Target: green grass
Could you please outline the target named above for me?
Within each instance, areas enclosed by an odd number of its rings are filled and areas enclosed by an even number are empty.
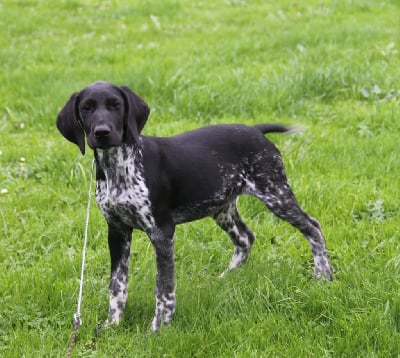
[[[282,151],[290,182],[302,206],[322,223],[335,273],[332,284],[323,284],[312,280],[312,257],[305,239],[288,225],[274,218],[258,201],[243,196],[239,210],[258,237],[247,264],[222,280],[216,279],[228,263],[233,249],[227,237],[208,219],[179,226],[176,233],[177,312],[172,326],[155,336],[149,329],[154,307],[155,264],[153,250],[146,236],[134,233],[128,304],[122,325],[94,338],[93,331],[97,323],[105,319],[108,303],[109,260],[106,239],[106,225],[97,208],[92,206],[82,313],[83,322],[73,356],[128,357],[400,357],[400,254],[399,227],[400,117],[399,4],[397,0],[279,1],[236,0],[200,1],[96,1],[92,0],[18,1],[0,1],[0,253],[0,357],[64,356],[72,328],[72,314],[76,311],[85,212],[91,156],[80,157],[78,148],[67,142],[55,129],[55,117],[72,92],[100,79],[130,86],[149,103],[153,111],[143,133],[153,135],[169,135],[211,123],[238,123],[279,122],[302,125],[304,133],[270,136]]]

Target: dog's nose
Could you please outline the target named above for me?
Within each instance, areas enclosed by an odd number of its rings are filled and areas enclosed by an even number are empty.
[[[105,137],[109,135],[110,133],[110,128],[108,126],[104,125],[98,125],[94,130],[94,135],[97,137]]]

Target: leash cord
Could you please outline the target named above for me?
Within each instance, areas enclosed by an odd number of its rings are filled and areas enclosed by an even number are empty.
[[[86,249],[87,247],[88,231],[90,212],[90,208],[92,195],[92,191],[94,171],[95,159],[93,159],[91,169],[90,184],[89,182],[88,200],[86,213],[86,217],[84,233],[84,240],[82,254],[82,259],[80,281],[79,292],[77,306],[77,310],[73,317],[74,321],[73,330],[70,340],[66,357],[69,358],[75,343],[76,338],[78,329],[82,325],[81,314],[81,307],[83,292],[83,286],[85,265]]]

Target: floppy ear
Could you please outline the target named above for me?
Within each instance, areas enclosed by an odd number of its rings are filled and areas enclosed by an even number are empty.
[[[79,93],[74,93],[59,113],[57,119],[57,128],[65,138],[79,146],[81,153],[85,155],[85,141],[84,137],[85,135],[83,129],[81,125],[79,113],[78,109],[79,97]]]
[[[125,142],[131,144],[138,143],[139,135],[143,128],[146,122],[150,112],[150,108],[145,101],[127,87],[125,86],[118,87],[119,88],[124,98],[125,104],[125,127]]]

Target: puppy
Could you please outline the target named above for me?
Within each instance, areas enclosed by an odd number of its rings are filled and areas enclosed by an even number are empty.
[[[143,99],[126,87],[121,87],[105,82],[95,82],[78,93],[74,93],[60,112],[57,119],[57,127],[64,137],[79,146],[81,153],[85,154],[85,136],[89,147],[93,149],[96,163],[96,201],[108,224],[108,241],[111,259],[110,302],[107,324],[119,324],[127,299],[127,289],[131,239],[133,229],[143,230],[152,242],[156,255],[157,271],[155,297],[156,305],[152,326],[153,331],[158,332],[162,323],[168,324],[172,319],[175,309],[174,258],[174,232],[176,225],[209,216],[230,236],[234,246],[233,256],[225,273],[243,264],[247,258],[255,237],[240,217],[236,206],[238,195],[249,194],[258,198],[278,217],[288,222],[300,231],[309,242],[315,263],[315,276],[331,280],[332,276],[323,234],[318,221],[301,209],[288,183],[279,150],[263,135],[270,132],[287,132],[292,128],[276,124],[240,125],[220,125],[208,126],[171,137],[156,137],[140,135],[149,115],[149,108]]]

